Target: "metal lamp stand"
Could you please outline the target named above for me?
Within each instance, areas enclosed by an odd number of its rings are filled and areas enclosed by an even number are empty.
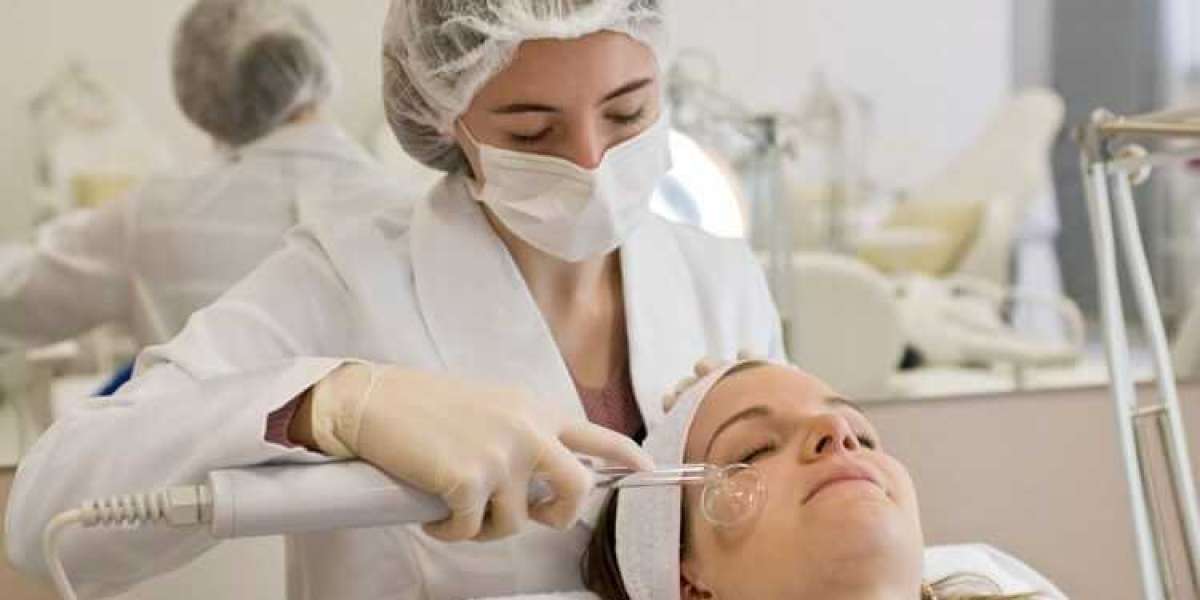
[[[1200,139],[1200,111],[1174,111],[1126,118],[1098,109],[1090,121],[1075,132],[1081,151],[1081,162],[1098,277],[1106,349],[1121,450],[1124,459],[1145,599],[1150,600],[1174,598],[1187,589],[1194,598],[1200,598],[1200,513],[1167,340],[1137,220],[1131,187],[1145,180],[1151,167],[1200,155],[1200,147],[1185,151],[1148,152],[1142,147],[1121,142],[1132,137],[1160,139]],[[1150,404],[1139,403],[1133,379],[1118,276],[1118,238],[1134,292],[1137,309],[1150,342],[1157,386],[1156,400]],[[1150,472],[1145,453],[1150,445],[1137,428],[1146,422],[1156,425],[1169,471],[1171,495],[1187,560],[1187,575],[1174,573],[1168,551],[1168,513],[1162,509],[1154,487],[1147,482]]]

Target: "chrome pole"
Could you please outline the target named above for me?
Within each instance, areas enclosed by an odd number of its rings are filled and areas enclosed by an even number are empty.
[[[1165,410],[1158,418],[1164,422],[1166,431],[1165,447],[1172,477],[1172,484],[1183,522],[1183,529],[1191,574],[1191,584],[1195,592],[1200,593],[1197,583],[1200,576],[1200,511],[1183,421],[1167,339],[1139,227],[1128,172],[1115,176],[1116,187],[1115,220],[1118,225],[1126,260],[1142,322],[1147,333],[1154,363],[1158,397]]]
[[[1131,180],[1134,172],[1159,163],[1154,154],[1142,151],[1113,153],[1111,146],[1116,138],[1130,136],[1161,138],[1200,138],[1200,121],[1194,121],[1200,110],[1161,112],[1141,117],[1119,118],[1104,110],[1094,113],[1091,122],[1077,131],[1097,269],[1106,346],[1121,447],[1124,456],[1145,598],[1159,600],[1171,591],[1163,585],[1190,586],[1194,594],[1200,595],[1200,512],[1174,376],[1154,286],[1137,222]],[[1145,479],[1147,470],[1138,451],[1137,421],[1149,413],[1138,405],[1131,367],[1117,269],[1117,241],[1113,227],[1118,231],[1139,314],[1149,338],[1155,371],[1157,399],[1152,416],[1159,420],[1169,469],[1171,496],[1179,512],[1190,577],[1186,582],[1174,581],[1165,547],[1167,533],[1161,520],[1156,529]],[[1179,150],[1162,153],[1178,160]]]
[[[1138,452],[1133,425],[1137,402],[1135,385],[1132,376],[1129,345],[1126,334],[1118,277],[1115,244],[1104,164],[1088,164],[1086,159],[1082,165],[1097,273],[1106,353],[1117,424],[1118,440],[1124,463],[1143,589],[1143,597],[1147,600],[1164,600],[1164,590],[1154,532],[1150,519],[1141,459]]]

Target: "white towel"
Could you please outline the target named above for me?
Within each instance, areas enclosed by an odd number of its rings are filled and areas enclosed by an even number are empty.
[[[965,573],[985,576],[1001,587],[1002,593],[1009,594],[1039,592],[1049,598],[1057,600],[1064,600],[1068,597],[1052,583],[1029,565],[992,546],[985,544],[962,544],[928,547],[925,551],[925,579],[931,581],[952,575]]]

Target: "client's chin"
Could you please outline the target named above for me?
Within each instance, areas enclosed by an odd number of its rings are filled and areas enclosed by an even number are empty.
[[[874,484],[845,483],[832,486],[815,496],[803,507],[799,530],[806,544],[818,543],[822,545],[822,554],[836,564],[844,561],[862,564],[888,558],[896,553],[921,547],[922,541],[920,526],[881,490],[866,488]]]

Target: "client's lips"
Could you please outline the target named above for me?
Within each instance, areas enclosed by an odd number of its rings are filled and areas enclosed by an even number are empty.
[[[882,489],[882,487],[876,477],[866,469],[852,464],[838,466],[823,474],[810,489],[804,498],[802,503],[806,503],[823,490],[834,484],[847,481],[867,481]]]

